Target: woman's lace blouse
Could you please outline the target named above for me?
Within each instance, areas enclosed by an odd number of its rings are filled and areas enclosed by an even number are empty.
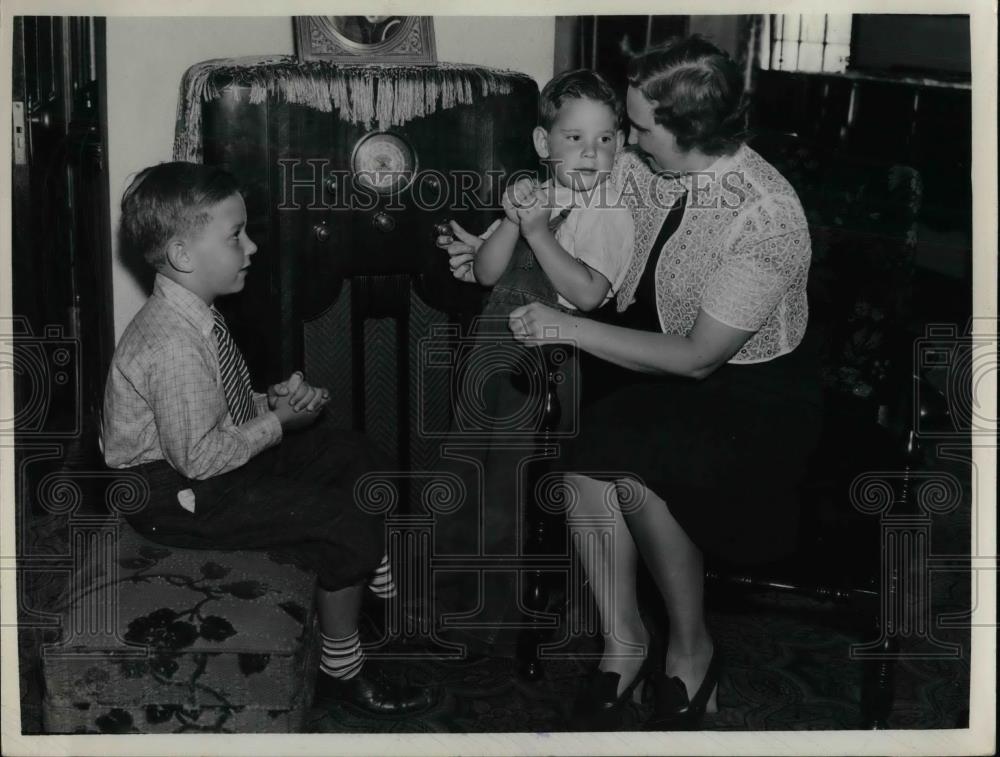
[[[618,310],[623,310],[634,301],[635,291],[664,217],[681,192],[689,192],[680,228],[669,238],[657,261],[655,275],[658,314],[663,333],[688,334],[700,309],[724,324],[754,333],[729,363],[760,363],[792,351],[802,339],[808,318],[806,285],[811,253],[809,231],[801,205],[791,185],[754,150],[744,145],[731,155],[722,157],[704,171],[671,178],[655,174],[637,154],[625,150],[618,157],[612,176],[635,220],[635,254],[618,293]]]

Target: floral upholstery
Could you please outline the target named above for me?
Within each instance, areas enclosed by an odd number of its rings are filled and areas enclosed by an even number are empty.
[[[823,223],[816,225],[814,235],[818,242],[814,255],[815,272],[813,298],[818,314],[838,321],[832,332],[833,352],[827,355],[824,378],[831,387],[867,398],[885,381],[892,367],[892,331],[905,329],[912,314],[911,294],[916,244],[916,220],[921,198],[920,173],[907,166],[841,166],[829,185],[837,188],[828,198]]]
[[[791,135],[766,135],[756,146],[796,187],[809,221],[813,252],[809,289],[810,320],[823,330],[822,366],[824,382],[829,389],[864,399],[874,398],[879,386],[885,384],[894,362],[910,356],[893,354],[896,333],[906,329],[912,314],[911,292],[917,237],[917,220],[922,198],[921,174],[910,166],[862,161],[834,154],[826,155],[804,141]]]
[[[73,589],[66,605],[71,618],[62,628],[73,629],[72,619],[86,617],[83,604],[116,603],[118,635],[75,634],[43,651],[44,696],[42,709],[46,733],[293,732],[300,730],[311,698],[319,652],[314,601],[315,576],[281,560],[280,555],[262,552],[193,550],[166,547],[144,539],[122,521],[113,560],[116,570],[100,567],[92,556],[88,569],[90,576]]]

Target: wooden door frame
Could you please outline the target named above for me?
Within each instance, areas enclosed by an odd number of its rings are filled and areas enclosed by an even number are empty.
[[[12,282],[16,291],[13,314],[34,338],[45,336],[50,326],[61,327],[61,336],[77,340],[80,347],[76,369],[78,388],[75,411],[82,421],[74,438],[61,437],[70,458],[85,448],[92,463],[96,449],[96,416],[102,401],[103,385],[114,349],[114,313],[108,160],[107,39],[105,18],[52,17],[49,32],[28,22],[37,17],[22,15],[14,18],[14,54],[12,101],[24,101],[26,162],[12,165]],[[46,74],[31,73],[27,56],[49,40],[52,66],[48,74],[55,105],[46,114],[52,120],[45,152],[36,152],[32,139],[42,133],[29,120],[47,99],[34,82],[44,85]],[[58,239],[39,236],[46,222],[33,217],[32,199],[49,197],[67,226]],[[48,160],[52,161],[52,184],[36,170]],[[52,281],[44,272],[65,271]],[[24,259],[34,254],[44,255],[35,263]],[[32,437],[19,433],[22,443]],[[59,247],[63,242],[70,246],[65,252]],[[56,290],[55,301],[45,302]]]
[[[94,37],[98,99],[98,125],[103,167],[98,188],[100,194],[99,233],[102,241],[99,251],[99,284],[98,301],[100,329],[98,364],[102,376],[106,376],[113,354],[115,345],[114,324],[114,293],[112,271],[113,266],[110,192],[107,51],[107,25],[105,17],[96,17]]]

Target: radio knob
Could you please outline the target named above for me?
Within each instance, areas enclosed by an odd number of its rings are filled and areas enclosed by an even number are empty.
[[[317,241],[323,243],[330,239],[331,233],[326,221],[315,224],[313,227],[314,236]]]
[[[449,221],[445,219],[441,222],[433,224],[433,231],[436,244],[438,239],[442,240],[439,244],[449,244],[454,241],[454,233]]]
[[[421,179],[424,183],[428,187],[435,192],[440,192],[441,188],[441,181],[432,173],[427,173],[422,176]]]
[[[397,224],[391,216],[384,212],[378,212],[373,218],[372,224],[380,231],[384,233],[392,232]]]

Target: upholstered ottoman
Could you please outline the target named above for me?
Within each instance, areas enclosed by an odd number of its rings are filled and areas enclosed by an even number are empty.
[[[44,649],[42,665],[44,679],[43,722],[48,733],[299,732],[311,700],[319,653],[314,604],[315,576],[268,552],[194,550],[165,547],[147,540],[122,521],[105,528],[103,538],[92,539],[82,579],[70,583],[62,643]]]

